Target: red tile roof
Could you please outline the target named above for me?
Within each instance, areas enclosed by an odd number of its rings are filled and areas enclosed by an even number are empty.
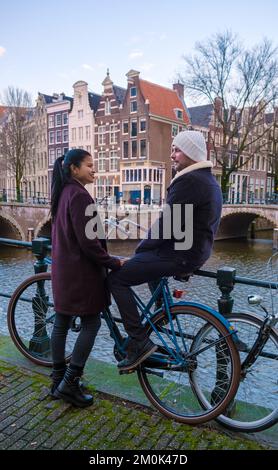
[[[177,122],[185,124],[189,124],[189,118],[185,107],[182,101],[175,90],[170,89],[147,81],[140,79],[140,88],[144,98],[149,100],[150,109],[150,113],[159,116],[164,117]],[[183,119],[178,119],[176,115],[174,109],[178,108],[183,111]]]

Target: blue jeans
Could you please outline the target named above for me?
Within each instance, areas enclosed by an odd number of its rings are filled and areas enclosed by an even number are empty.
[[[140,319],[140,315],[137,308],[134,296],[130,287],[142,284],[147,282],[151,285],[157,284],[162,277],[167,276],[180,275],[186,271],[185,266],[180,265],[173,257],[157,255],[157,250],[152,251],[148,251],[135,254],[130,260],[125,263],[121,269],[110,273],[108,277],[108,286],[115,300],[122,318],[124,326],[130,338],[140,342],[146,339],[146,335]]]

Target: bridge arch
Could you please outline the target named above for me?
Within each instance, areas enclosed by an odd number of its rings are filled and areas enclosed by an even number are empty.
[[[47,216],[42,219],[36,227],[34,231],[34,238],[39,237],[51,237],[51,219],[49,213]]]
[[[267,211],[254,208],[227,207],[223,207],[222,216],[217,236],[218,239],[233,238],[240,238],[247,237],[250,224],[257,218],[262,218],[266,220],[271,224],[272,228],[275,228],[277,225],[274,214],[272,217],[272,213]]]
[[[9,238],[23,241],[27,241],[23,230],[15,219],[6,213],[0,212],[0,237],[5,238]]]

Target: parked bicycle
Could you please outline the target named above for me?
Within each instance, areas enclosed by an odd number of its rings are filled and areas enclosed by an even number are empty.
[[[146,305],[135,292],[137,305],[141,312],[147,333],[158,346],[158,350],[137,368],[138,379],[144,392],[152,404],[161,412],[168,417],[187,424],[200,424],[215,418],[225,410],[235,395],[239,384],[240,370],[240,358],[235,344],[236,333],[227,320],[211,308],[194,302],[175,301],[179,293],[174,291],[174,298],[170,291],[167,278],[164,277]],[[52,360],[50,346],[50,338],[55,316],[51,285],[51,273],[41,273],[26,279],[15,291],[8,305],[8,325],[11,337],[18,349],[29,359],[37,364],[52,367]],[[118,325],[110,310],[106,309],[102,315],[107,324],[114,343],[114,353],[118,361],[125,357],[128,338],[121,333]],[[78,329],[78,319],[75,319],[67,340],[67,360],[69,361],[73,342],[72,336]],[[163,307],[155,308],[157,300],[163,297]]]
[[[257,295],[252,295],[248,296],[248,301],[251,306],[259,306],[263,312],[263,316],[251,312],[231,313],[225,317],[237,331],[240,338],[245,344],[240,353],[241,361],[241,376],[240,385],[235,399],[229,406],[225,414],[218,417],[217,420],[227,428],[244,432],[255,432],[262,431],[278,423],[278,376],[277,372],[278,358],[278,333],[277,329],[278,317],[276,300],[271,292],[271,285],[270,284],[271,302],[271,314],[262,304],[263,300],[261,296]],[[274,259],[278,260],[278,252],[269,259],[268,266]],[[276,288],[275,292],[277,296],[277,285],[273,284],[272,288]],[[273,269],[277,277],[277,269]]]

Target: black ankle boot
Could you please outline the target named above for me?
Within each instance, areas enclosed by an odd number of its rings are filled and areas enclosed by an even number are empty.
[[[73,369],[72,370],[70,366],[66,371],[63,379],[56,389],[53,394],[55,398],[63,399],[65,401],[74,405],[78,407],[85,407],[90,406],[93,402],[93,396],[89,394],[84,394],[80,386],[80,378],[82,374],[81,372]]]
[[[55,370],[54,368],[51,374],[52,382],[51,388],[50,390],[50,394],[52,398],[56,398],[54,395],[54,393],[56,389],[61,382],[65,374],[66,370],[66,365],[65,367]]]

